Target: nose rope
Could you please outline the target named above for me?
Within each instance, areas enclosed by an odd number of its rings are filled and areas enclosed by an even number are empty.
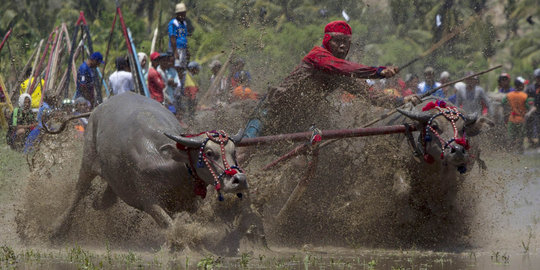
[[[422,143],[424,148],[424,160],[428,163],[433,163],[434,161],[433,157],[427,153],[427,143],[432,140],[430,133],[437,137],[440,143],[441,151],[440,159],[444,159],[444,151],[448,148],[456,149],[453,143],[455,143],[463,146],[467,151],[470,147],[465,136],[465,125],[462,131],[463,136],[459,138],[459,134],[455,123],[461,118],[465,121],[465,117],[459,111],[456,106],[447,106],[446,102],[437,100],[438,101],[429,103],[421,110],[425,111],[433,109],[437,109],[439,112],[431,117],[427,123],[425,128],[423,131],[423,139]],[[453,130],[453,137],[445,141],[442,137],[432,125],[433,120],[437,117],[442,115],[451,123]],[[461,173],[465,173],[467,169],[464,165],[458,167],[458,171]]]

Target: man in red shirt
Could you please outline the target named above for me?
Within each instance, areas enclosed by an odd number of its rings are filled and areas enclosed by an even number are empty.
[[[322,46],[316,46],[303,58],[301,62],[291,74],[283,80],[279,87],[269,90],[265,126],[266,133],[272,134],[281,133],[289,133],[305,131],[313,124],[322,129],[331,128],[331,123],[327,111],[331,106],[324,106],[329,101],[325,98],[336,90],[344,90],[368,100],[372,103],[380,105],[387,104],[397,105],[411,101],[419,101],[418,96],[397,97],[387,95],[381,91],[370,90],[363,79],[376,79],[392,77],[398,72],[398,68],[393,66],[387,67],[382,66],[376,67],[367,66],[345,60],[351,44],[351,28],[345,21],[334,21],[325,26]]]
[[[163,92],[165,85],[163,78],[157,70],[157,68],[160,64],[162,58],[161,54],[157,52],[153,52],[150,57],[151,61],[151,66],[148,72],[148,86],[151,98],[161,103],[164,101],[164,96]]]

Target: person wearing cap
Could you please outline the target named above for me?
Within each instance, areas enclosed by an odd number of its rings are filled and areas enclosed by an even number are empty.
[[[324,36],[322,46],[315,46],[302,60],[292,73],[285,78],[278,87],[270,89],[266,98],[267,102],[259,114],[265,125],[265,133],[273,134],[280,133],[290,133],[306,131],[313,124],[322,129],[326,129],[333,125],[326,110],[330,109],[326,97],[334,91],[344,90],[356,95],[361,95],[371,103],[383,105],[388,104],[397,105],[410,101],[419,102],[418,96],[396,97],[387,95],[380,91],[370,91],[364,79],[380,79],[394,76],[398,71],[398,67],[390,66],[367,66],[345,60],[350,48],[352,31],[350,26],[344,21],[335,21],[326,25],[324,29]],[[262,115],[266,111],[266,116]]]
[[[508,134],[512,144],[518,151],[523,152],[523,142],[525,137],[524,126],[526,118],[531,116],[529,112],[531,108],[528,96],[523,91],[526,83],[525,79],[521,77],[517,77],[514,82],[515,90],[507,93],[507,95],[502,99],[502,104],[509,107],[510,111],[508,119],[507,126]]]
[[[530,83],[526,88],[526,92],[531,101],[531,110],[527,119],[526,124],[527,136],[529,140],[530,144],[536,147],[540,146],[540,68],[536,68],[533,73],[534,79],[534,83]]]
[[[418,84],[418,94],[424,94],[429,91],[442,85],[441,84],[441,83],[435,81],[435,77],[434,70],[432,67],[427,67],[424,71],[424,77],[426,79],[422,82]],[[442,89],[440,89],[431,95],[443,98],[445,97],[445,95]]]
[[[163,79],[157,69],[161,62],[162,56],[159,52],[154,52],[150,55],[151,65],[148,74],[148,86],[151,98],[161,103],[165,102],[164,101],[164,94],[165,84]]]
[[[116,66],[117,70],[110,75],[109,80],[110,87],[113,95],[118,95],[127,92],[131,91],[135,91],[135,86],[133,76],[131,72],[130,67],[126,58],[127,57],[116,57]]]
[[[32,102],[31,107],[31,108],[35,109],[39,108],[40,104],[42,91],[42,87],[45,83],[45,82],[42,78],[40,81],[36,83],[35,87],[31,93]],[[26,73],[25,74],[25,78],[27,78],[20,86],[20,94],[27,93],[31,90],[27,89],[32,85],[34,78],[31,73],[31,69],[27,69]]]
[[[93,69],[97,68],[99,65],[104,63],[102,54],[99,52],[94,52],[89,58],[80,65],[78,70],[76,83],[77,87],[75,98],[83,97],[91,103],[91,109],[102,102],[102,97],[100,91],[95,91],[95,83],[96,77],[95,77]]]
[[[483,111],[484,106],[487,107],[488,113],[492,113],[491,103],[490,99],[486,94],[483,88],[478,85],[479,82],[478,77],[471,77],[464,81],[466,87],[461,87],[461,83],[459,89],[456,83],[457,92],[456,93],[456,106],[462,108],[468,113],[476,113],[481,116]],[[466,76],[470,76],[474,74],[474,72],[470,71],[466,73]]]
[[[235,89],[238,85],[239,77],[241,72],[243,71],[246,76],[247,76],[247,81],[243,83],[248,84],[252,83],[251,82],[251,75],[248,70],[244,70],[245,64],[245,60],[242,58],[237,58],[231,66],[230,83],[231,89]]]
[[[455,89],[453,85],[449,85],[449,86],[444,87],[441,89],[443,92],[444,96],[446,99],[454,104],[455,104],[456,100],[456,98]],[[450,82],[450,73],[447,71],[443,71],[440,76],[440,84],[443,85],[449,82]]]
[[[191,25],[186,18],[187,10],[185,3],[178,3],[175,7],[175,18],[171,19],[168,25],[169,46],[169,50],[173,53],[175,61],[174,65],[177,70],[178,74],[183,74],[187,66],[189,60],[188,41],[188,36],[190,36],[193,29],[192,29]]]
[[[200,71],[200,63],[193,61],[188,64],[188,71],[185,76],[184,99],[185,97],[186,110],[187,116],[193,120],[195,112],[196,106],[197,101],[196,100],[197,94],[199,90],[199,85],[195,77]]]
[[[507,73],[503,73],[498,77],[498,81],[499,93],[508,93],[514,91],[515,91],[515,89],[511,87],[510,80],[511,82],[511,78],[509,74]]]
[[[217,86],[215,94],[217,96],[217,100],[216,103],[220,103],[223,104],[227,102],[228,88],[228,84],[229,86],[228,80],[226,76],[222,76]],[[210,85],[212,85],[222,67],[222,62],[216,59],[212,61],[209,65],[212,74],[210,78]]]

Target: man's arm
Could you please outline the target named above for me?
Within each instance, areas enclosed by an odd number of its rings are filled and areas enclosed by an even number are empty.
[[[315,69],[323,71],[327,73],[339,75],[352,76],[358,78],[370,79],[371,78],[385,78],[383,71],[387,67],[375,67],[367,66],[341,59],[334,56],[327,50],[322,48],[315,48],[304,57],[303,61],[314,67]]]
[[[493,111],[492,110],[491,101],[485,92],[483,88],[480,88],[480,97],[486,106],[488,110],[488,115],[491,115]]]

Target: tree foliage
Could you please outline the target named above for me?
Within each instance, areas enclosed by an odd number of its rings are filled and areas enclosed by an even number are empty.
[[[350,16],[353,29],[353,43],[349,58],[368,65],[403,64],[420,54],[445,35],[454,30],[471,16],[481,13],[481,19],[471,27],[430,56],[410,67],[405,73],[420,73],[426,65],[434,66],[438,71],[447,70],[458,77],[467,69],[484,68],[491,64],[504,62],[506,71],[527,76],[540,62],[540,29],[540,8],[536,0],[496,1],[495,5],[486,5],[486,0],[467,1],[463,0],[398,0],[376,1],[340,0],[334,1],[306,0],[185,0],[188,10],[188,17],[196,29],[189,41],[193,59],[205,63],[217,58],[224,60],[228,52],[234,48],[237,55],[246,58],[248,68],[254,76],[256,90],[263,91],[269,85],[274,85],[289,72],[312,47],[320,44],[324,25],[332,20],[342,19],[342,10]],[[10,40],[10,51],[4,49],[0,56],[0,70],[5,77],[11,68],[8,55],[20,66],[26,61],[41,39],[46,38],[54,27],[66,21],[71,32],[80,10],[84,11],[91,30],[95,50],[105,51],[116,7],[114,1],[96,0],[59,0],[23,1],[0,0],[3,10],[0,19],[0,34],[4,34],[10,27],[14,27],[14,34]],[[149,52],[154,27],[159,29],[158,50],[166,51],[168,44],[165,27],[174,14],[175,0],[120,0],[120,4],[127,25],[133,33],[135,42],[139,51]],[[126,45],[118,24],[114,32],[108,66],[112,68],[114,57],[126,54]],[[536,20],[536,25],[531,25],[524,20],[530,15]],[[208,76],[208,69],[203,69],[203,77]],[[503,15],[496,12],[500,9],[504,10]]]

